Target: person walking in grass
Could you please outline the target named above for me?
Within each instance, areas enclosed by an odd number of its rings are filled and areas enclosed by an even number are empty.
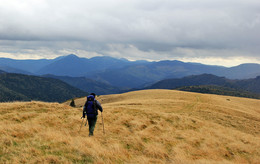
[[[84,119],[86,114],[87,116],[87,118],[89,126],[89,136],[93,136],[94,135],[94,131],[97,119],[98,111],[99,109],[101,113],[102,111],[103,113],[103,109],[99,101],[95,99],[96,95],[95,93],[91,93],[87,98],[86,102],[83,108],[83,116],[82,116]]]

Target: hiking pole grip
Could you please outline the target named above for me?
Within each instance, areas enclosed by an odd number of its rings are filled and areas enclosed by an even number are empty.
[[[102,120],[103,128],[103,132],[105,135],[104,123],[103,118],[103,114],[102,113],[104,112],[101,112]]]

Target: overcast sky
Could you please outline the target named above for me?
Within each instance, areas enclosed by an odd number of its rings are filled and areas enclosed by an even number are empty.
[[[188,62],[198,62],[208,64],[231,66],[249,62],[260,63],[260,0],[90,0],[0,0],[0,57],[6,57],[20,59],[54,58],[58,56],[71,54],[72,53],[82,57],[90,57],[103,55],[122,58],[126,58],[130,60],[180,60]]]

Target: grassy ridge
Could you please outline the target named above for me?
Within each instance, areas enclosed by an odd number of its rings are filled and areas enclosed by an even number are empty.
[[[81,108],[72,108],[65,104],[36,102],[16,103],[1,103],[0,108],[0,160],[4,163],[32,163],[36,162],[57,163],[257,163],[260,159],[260,108],[260,101],[251,99],[193,93],[177,91],[161,90],[147,90],[115,95],[109,95],[97,97],[104,107],[104,114],[103,112],[106,134],[102,133],[102,123],[100,115],[97,122],[94,137],[88,137],[88,128],[82,127],[80,135],[78,132],[81,122]],[[83,105],[85,98],[75,100],[76,105],[79,107]]]

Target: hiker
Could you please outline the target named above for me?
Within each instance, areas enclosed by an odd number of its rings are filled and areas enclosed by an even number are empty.
[[[95,126],[97,119],[98,111],[99,109],[102,113],[103,111],[103,109],[101,105],[98,100],[95,99],[96,95],[95,93],[91,93],[87,98],[86,102],[83,108],[83,116],[81,117],[85,118],[86,113],[87,114],[87,118],[89,126],[89,136],[93,136],[93,134]]]

